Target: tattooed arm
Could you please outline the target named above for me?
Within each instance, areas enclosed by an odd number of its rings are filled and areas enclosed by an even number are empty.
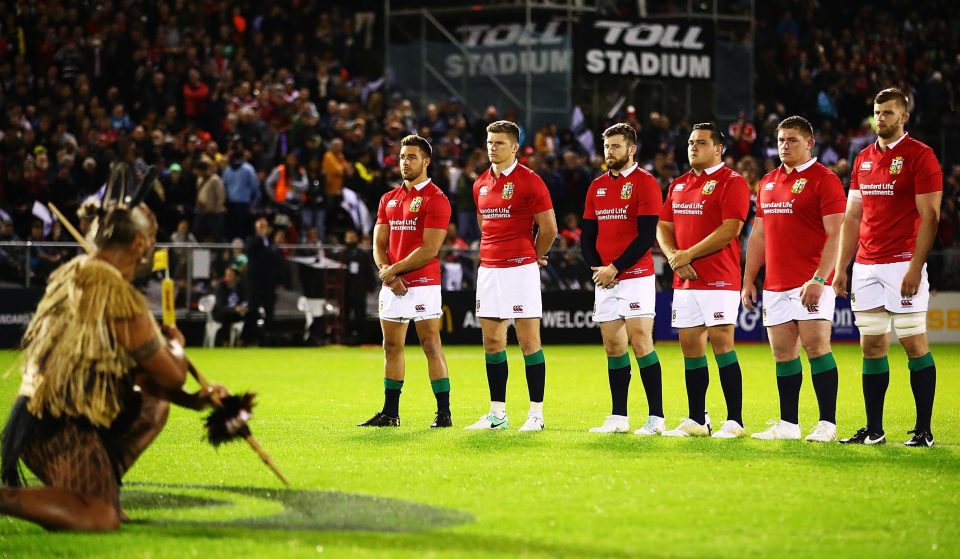
[[[138,364],[152,385],[164,393],[178,393],[185,382],[187,369],[186,361],[181,351],[174,350],[157,332],[153,318],[148,311],[132,319],[115,323],[115,330],[118,342]]]

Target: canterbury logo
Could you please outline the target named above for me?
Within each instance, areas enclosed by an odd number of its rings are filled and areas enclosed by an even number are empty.
[[[426,309],[425,305],[421,304],[419,304],[415,306],[415,311],[419,313],[422,313],[426,311]]]
[[[713,314],[713,318],[716,320],[724,319],[724,313],[722,312],[716,312],[714,313]]]
[[[912,300],[908,299],[902,299],[901,302],[901,306],[904,307],[912,307],[913,305]]]
[[[817,305],[812,305],[807,307],[808,312],[811,314],[815,314],[819,312],[819,309]]]
[[[635,302],[630,302],[629,305],[630,310],[640,310],[641,306],[639,303]]]
[[[513,308],[513,312],[518,313],[522,313],[523,311],[523,306],[521,305],[514,305]]]

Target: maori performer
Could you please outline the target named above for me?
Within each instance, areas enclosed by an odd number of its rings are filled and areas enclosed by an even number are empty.
[[[183,391],[188,365],[183,352],[184,336],[174,327],[158,327],[144,298],[131,283],[141,273],[150,271],[158,224],[152,212],[141,203],[147,188],[139,188],[128,197],[126,165],[116,163],[102,202],[89,201],[80,212],[92,213],[95,220],[87,241],[92,245],[92,253],[78,256],[52,274],[45,293],[23,339],[22,384],[3,433],[0,499],[0,513],[32,521],[50,530],[114,531],[125,518],[118,503],[121,479],[164,427],[171,403],[200,411],[228,393],[221,386],[211,386],[194,394]],[[20,461],[42,481],[43,487],[25,487],[19,466]]]

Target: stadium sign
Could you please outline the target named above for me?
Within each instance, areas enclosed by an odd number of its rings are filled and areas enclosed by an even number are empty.
[[[532,22],[498,11],[479,10],[466,13],[442,14],[420,21],[420,34],[410,33],[402,24],[393,27],[404,32],[391,33],[387,51],[389,72],[397,89],[417,94],[422,105],[453,97],[457,98],[472,117],[479,117],[486,106],[493,105],[505,113],[512,109],[519,114],[524,126],[531,134],[544,122],[556,122],[558,115],[569,115],[571,108],[572,81],[575,68],[573,37],[575,27],[568,20],[541,11],[531,14]]]
[[[568,48],[565,27],[560,20],[555,19],[541,24],[533,23],[523,25],[518,23],[462,25],[455,30],[466,52],[449,53],[444,60],[444,74],[449,78],[488,76],[509,76],[531,74],[537,75],[570,74],[572,67],[572,54]]]
[[[631,22],[598,19],[587,21],[581,31],[581,36],[578,60],[581,69],[590,75],[597,75],[704,81],[712,80],[714,75],[714,29],[711,24],[666,20]]]

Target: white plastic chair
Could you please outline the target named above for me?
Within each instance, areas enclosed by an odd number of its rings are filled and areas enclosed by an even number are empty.
[[[205,325],[204,334],[203,347],[215,347],[216,337],[218,332],[223,325],[214,319],[212,314],[216,303],[216,297],[213,293],[201,297],[198,302],[198,310],[207,314],[207,320]],[[228,345],[232,347],[236,345],[236,342],[243,328],[243,321],[231,324],[229,335]]]
[[[303,337],[303,341],[308,341],[310,337],[310,329],[316,318],[326,315],[331,315],[339,312],[337,306],[330,303],[325,299],[321,298],[308,298],[305,296],[299,296],[297,304],[297,309],[305,314],[305,324]]]

